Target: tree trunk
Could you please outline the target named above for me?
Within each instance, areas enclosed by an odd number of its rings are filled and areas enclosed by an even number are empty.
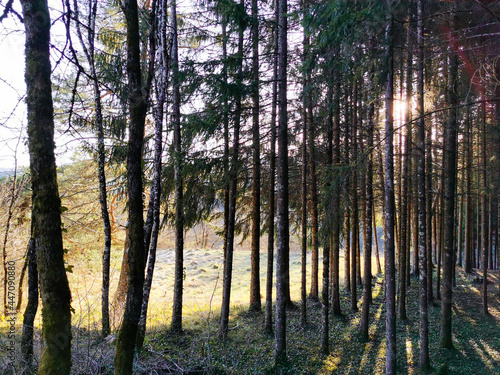
[[[25,79],[27,87],[28,131],[28,141],[32,189],[32,216],[33,234],[37,255],[37,265],[40,283],[40,290],[43,306],[42,312],[43,338],[44,344],[39,367],[39,374],[68,374],[71,370],[71,295],[65,268],[61,224],[61,205],[58,190],[54,149],[54,120],[51,81],[50,52],[50,28],[51,24],[47,1],[22,0],[24,25],[26,32],[26,64]]]
[[[269,184],[270,188],[269,195],[269,211],[267,265],[266,286],[266,301],[265,324],[265,332],[269,334],[273,333],[272,310],[273,264],[274,260],[275,206],[275,194],[276,154],[276,120],[277,98],[278,61],[278,29],[279,9],[276,5],[275,10],[274,41],[273,74],[271,109],[271,116],[270,131],[271,135],[270,144],[270,179]]]
[[[385,369],[386,374],[396,374],[396,322],[395,299],[396,294],[395,269],[395,241],[394,237],[395,219],[395,202],[393,152],[393,134],[394,130],[393,126],[394,64],[393,58],[394,30],[394,22],[392,12],[392,2],[389,0],[386,31],[386,41],[388,70],[386,80],[385,103],[385,176],[384,184],[385,186],[385,203],[386,207],[385,218],[386,235],[385,242],[385,288],[386,310],[386,335],[387,347]]]
[[[144,274],[146,255],[144,239],[142,164],[142,149],[143,145],[145,120],[147,109],[147,89],[142,83],[140,37],[137,1],[124,1],[122,7],[125,16],[127,32],[127,68],[130,118],[129,123],[129,138],[127,152],[127,178],[128,200],[129,234],[128,279],[127,296],[123,321],[118,335],[116,351],[114,362],[115,366],[115,374],[125,375],[132,374],[135,344],[141,310],[144,279]]]
[[[171,328],[173,332],[180,333],[182,329],[182,310],[183,290],[184,268],[184,213],[182,167],[182,159],[183,159],[180,110],[181,105],[179,75],[179,62],[178,51],[179,47],[178,40],[177,19],[176,0],[171,1],[171,11],[172,47],[172,120],[174,135],[174,173],[175,195],[175,260],[174,293],[172,317]]]
[[[354,83],[353,105],[352,128],[352,158],[351,163],[355,166],[352,173],[352,197],[353,201],[352,206],[352,218],[351,229],[352,233],[351,252],[351,308],[354,312],[358,310],[357,299],[358,269],[357,271],[358,261],[359,239],[359,225],[358,202],[358,174],[356,169],[358,148],[357,100],[357,83]]]
[[[333,207],[333,224],[332,237],[333,235],[332,248],[332,306],[333,314],[338,316],[342,315],[340,300],[340,279],[339,275],[340,267],[340,229],[342,224],[340,208],[340,177],[336,171],[334,180],[335,188]],[[338,168],[341,162],[340,147],[340,82],[337,82],[333,102],[334,118],[329,120],[330,126],[333,125],[332,134],[328,136],[333,138],[329,140],[330,154],[334,153],[333,165]]]
[[[101,210],[101,217],[103,224],[104,244],[102,260],[102,302],[101,306],[102,324],[102,336],[105,337],[110,334],[109,295],[110,271],[111,239],[111,225],[108,211],[107,202],[106,176],[105,171],[106,159],[101,96],[101,92],[95,64],[95,32],[97,12],[97,0],[93,0],[89,6],[89,12],[86,26],[88,46],[86,44],[81,29],[82,25],[79,19],[78,1],[74,1],[77,33],[85,55],[90,68],[90,76],[92,80],[95,110],[95,120],[97,143],[98,176],[99,184],[99,199]]]
[[[27,258],[28,264],[28,299],[25,311],[23,317],[23,326],[21,342],[21,351],[23,366],[29,371],[33,365],[33,346],[34,326],[34,322],[38,307],[38,277],[36,256],[37,258],[36,250],[35,239],[31,238],[29,242]]]
[[[260,109],[259,96],[259,32],[258,9],[258,0],[252,0],[252,72],[253,76],[252,99],[253,104],[252,109],[252,172],[253,176],[252,181],[252,224],[251,247],[251,271],[250,294],[250,310],[261,312],[260,279],[260,213],[261,209],[260,194],[261,175],[260,160],[260,134],[259,113]]]
[[[220,336],[225,339],[228,332],[231,288],[234,249],[236,214],[236,205],[237,183],[239,158],[240,136],[240,130],[242,106],[241,89],[237,89],[234,96],[235,103],[233,137],[233,146],[231,158],[231,164],[229,172],[229,182],[230,186],[229,199],[228,221],[226,239],[226,248],[224,266],[223,295],[222,298]],[[236,84],[241,87],[243,76],[243,71],[242,67],[243,61],[243,34],[244,32],[243,25],[239,25],[238,37],[237,64]],[[243,0],[240,0],[240,5],[243,6]]]
[[[452,288],[454,260],[455,216],[456,187],[457,183],[456,161],[457,137],[458,130],[457,119],[457,111],[458,97],[457,93],[458,85],[458,56],[453,53],[450,57],[449,70],[449,95],[450,107],[449,118],[445,128],[444,178],[444,226],[443,230],[444,246],[443,279],[440,340],[440,347],[449,349],[453,348],[452,339]]]
[[[312,98],[310,93],[307,93],[306,119],[308,128],[308,146],[310,162],[311,202],[311,237],[312,241],[311,264],[311,290],[310,295],[313,300],[317,300],[319,296],[319,274],[318,276],[319,268],[319,253],[318,230],[318,205],[317,182],[316,173],[315,150],[315,134],[313,120]]]
[[[287,0],[279,0],[277,4],[279,8],[279,37],[278,44],[279,48],[278,59],[278,68],[279,116],[277,133],[278,149],[278,153],[277,198],[277,288],[275,335],[275,364],[279,369],[286,360],[286,329],[287,319],[286,314],[287,294],[287,290],[289,283],[289,222],[288,211],[289,207],[288,200],[288,128],[287,105],[287,14],[288,9],[287,4]]]
[[[466,210],[465,214],[467,219],[465,226],[465,250],[464,271],[467,273],[471,273],[473,266],[473,230],[473,208],[472,185],[472,140],[471,129],[472,125],[470,113],[470,103],[468,103],[466,112],[465,137],[465,145],[466,149],[465,153],[466,193]]]
[[[143,292],[143,298],[136,342],[138,351],[142,348],[146,332],[147,314],[156,258],[157,242],[160,229],[160,211],[162,188],[161,183],[162,173],[163,131],[164,107],[166,99],[167,82],[168,73],[170,66],[170,57],[171,51],[168,50],[168,43],[166,31],[167,25],[167,6],[163,2],[158,10],[158,16],[156,36],[158,46],[157,50],[158,58],[158,71],[156,79],[156,93],[157,101],[154,111],[155,141],[154,169],[151,193],[148,209],[148,215],[151,210],[151,230],[149,230],[148,218],[146,221],[145,228],[145,245],[149,252]],[[174,35],[172,43],[175,42]]]
[[[303,96],[303,117],[302,152],[302,193],[301,198],[302,202],[301,213],[301,280],[301,324],[304,328],[306,324],[306,301],[307,297],[306,284],[307,248],[307,128],[308,124],[307,115],[307,103],[306,92],[308,83],[307,78],[304,79]],[[311,297],[313,296],[314,270],[312,271]],[[306,39],[304,31],[304,51],[306,48]],[[316,294],[318,292],[318,288],[316,283]],[[317,272],[316,274],[316,282],[317,284]],[[317,260],[317,252],[316,254],[316,262]],[[315,268],[313,264],[311,268]]]
[[[419,272],[419,306],[420,314],[419,336],[420,334],[419,343],[420,350],[419,357],[419,366],[422,370],[426,370],[430,367],[428,333],[428,312],[427,289],[427,252],[431,249],[427,249],[426,232],[427,227],[426,214],[425,156],[425,135],[424,112],[424,38],[423,32],[424,0],[417,0],[417,99],[417,186],[418,236]]]
[[[362,313],[360,323],[360,333],[363,339],[369,339],[369,307],[372,302],[372,272],[371,267],[372,259],[372,241],[373,237],[372,232],[373,210],[373,153],[371,152],[373,147],[373,136],[374,126],[373,119],[375,108],[373,100],[370,100],[368,112],[367,137],[368,160],[367,161],[366,179],[365,196],[363,198],[366,202],[366,212],[363,219],[364,231],[364,271],[363,298]],[[372,79],[373,69],[369,79],[370,90],[372,90]]]
[[[488,292],[487,288],[488,282],[488,262],[489,244],[488,225],[489,219],[487,195],[488,186],[487,185],[487,161],[486,120],[486,105],[484,102],[482,106],[483,116],[482,142],[482,160],[481,183],[482,187],[481,202],[482,219],[481,226],[482,255],[483,281],[482,295],[483,299],[483,312],[485,315],[489,315],[488,306]]]
[[[408,242],[409,234],[408,226],[409,222],[408,218],[410,209],[409,206],[409,186],[411,162],[411,157],[410,150],[412,143],[412,137],[411,114],[410,110],[412,93],[412,81],[413,75],[412,62],[413,58],[411,37],[412,33],[412,23],[408,23],[407,27],[406,40],[408,48],[406,59],[407,64],[406,77],[406,91],[405,95],[406,103],[406,107],[404,111],[402,120],[406,127],[406,131],[404,145],[404,158],[402,168],[402,183],[400,213],[400,235],[399,258],[399,275],[398,284],[399,288],[398,303],[398,315],[401,320],[407,320],[406,305],[407,270]],[[412,13],[411,1],[408,8],[408,16],[411,17]]]

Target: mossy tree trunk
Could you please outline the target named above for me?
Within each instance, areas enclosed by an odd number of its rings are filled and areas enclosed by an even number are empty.
[[[181,127],[180,108],[181,104],[180,89],[178,48],[179,50],[178,38],[176,1],[172,0],[171,5],[172,48],[172,87],[173,93],[172,110],[172,122],[174,133],[174,167],[175,201],[175,270],[174,299],[171,328],[174,332],[179,333],[182,329],[182,311],[184,268],[184,218],[182,166],[182,150]]]
[[[35,239],[32,237],[29,242],[27,255],[28,269],[28,299],[26,308],[23,317],[23,326],[21,342],[21,352],[23,364],[23,367],[28,370],[33,366],[33,339],[34,333],[33,326],[38,307],[38,301],[39,297],[38,290],[38,275],[37,268]]]
[[[144,279],[144,272],[146,255],[144,237],[142,163],[142,154],[145,120],[147,109],[147,101],[148,89],[142,82],[140,38],[137,1],[123,1],[122,6],[126,22],[127,48],[127,64],[129,120],[129,137],[127,151],[127,179],[128,201],[129,234],[128,277],[127,295],[123,320],[118,336],[114,362],[116,375],[132,374],[135,343],[141,311]]]
[[[28,138],[32,187],[32,233],[37,251],[38,274],[42,301],[42,327],[44,344],[39,367],[39,374],[69,374],[71,369],[71,316],[70,309],[71,295],[65,269],[61,224],[61,207],[56,174],[54,134],[54,121],[51,85],[50,47],[50,28],[51,24],[47,1],[34,0],[28,1],[22,0],[24,22],[26,33],[26,68],[25,77],[27,88],[28,126]]]

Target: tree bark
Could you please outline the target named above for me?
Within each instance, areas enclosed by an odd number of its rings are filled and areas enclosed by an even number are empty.
[[[88,47],[85,43],[81,29],[82,26],[79,17],[78,1],[74,1],[74,10],[77,29],[77,33],[89,66],[93,89],[95,110],[95,121],[97,141],[97,150],[99,193],[99,199],[101,210],[101,217],[103,225],[104,243],[102,262],[102,301],[101,305],[102,335],[104,338],[110,334],[109,297],[110,269],[111,243],[111,226],[107,203],[106,175],[105,171],[106,159],[101,96],[101,92],[95,64],[95,32],[97,13],[97,0],[93,0],[89,5],[89,11],[86,28],[87,32]]]
[[[127,69],[129,100],[129,137],[127,151],[127,179],[128,201],[129,233],[128,278],[127,296],[122,324],[118,335],[116,351],[114,360],[115,374],[125,375],[132,374],[135,344],[141,310],[144,279],[145,262],[146,258],[143,211],[142,154],[145,120],[147,109],[147,89],[142,82],[140,38],[137,1],[123,1],[122,8],[125,16],[127,40]]]
[[[163,134],[164,107],[166,99],[166,93],[168,81],[167,77],[170,66],[170,54],[166,31],[167,25],[167,5],[163,3],[159,5],[157,23],[155,30],[154,42],[158,44],[157,52],[158,58],[158,71],[156,79],[156,95],[157,101],[154,111],[155,142],[154,145],[155,152],[154,157],[154,168],[150,199],[148,209],[148,214],[151,209],[151,230],[148,229],[148,219],[146,220],[145,229],[145,244],[147,250],[149,246],[146,274],[143,291],[143,298],[136,342],[138,351],[142,348],[146,332],[147,314],[150,295],[156,259],[157,242],[160,229],[160,210],[162,189],[161,185],[162,173]]]
[[[228,331],[231,288],[234,248],[236,216],[236,205],[237,183],[239,158],[240,136],[240,130],[242,106],[241,89],[237,89],[234,96],[235,103],[233,135],[233,146],[231,158],[231,164],[229,172],[229,186],[230,184],[228,219],[227,225],[225,258],[224,265],[223,296],[222,295],[221,317],[220,334],[222,338],[226,339]],[[236,84],[241,87],[243,76],[243,40],[244,26],[240,23],[238,34],[237,61],[238,65],[236,76]],[[243,8],[243,0],[240,0],[240,4]]]
[[[27,258],[28,264],[28,299],[25,311],[23,317],[23,326],[21,342],[21,354],[24,367],[29,371],[33,365],[33,348],[34,326],[34,322],[38,307],[38,275],[37,268],[35,239],[31,238],[29,242]]]
[[[430,367],[428,335],[428,312],[427,289],[427,252],[431,249],[427,249],[426,234],[426,228],[427,224],[426,217],[425,160],[425,135],[424,112],[424,38],[423,31],[424,0],[417,0],[417,64],[416,68],[417,72],[417,151],[417,190],[418,234],[419,274],[419,311],[420,309],[419,342],[420,349],[419,358],[419,365],[421,369],[426,370]]]
[[[336,171],[334,180],[335,188],[333,207],[333,225],[332,236],[333,236],[332,247],[332,310],[334,314],[338,316],[342,315],[340,300],[340,278],[339,274],[340,268],[340,229],[342,224],[340,208],[340,179]],[[340,82],[337,82],[335,89],[333,104],[334,118],[330,120],[330,126],[333,125],[332,134],[331,133],[332,140],[329,140],[329,147],[333,150],[329,150],[329,154],[334,153],[333,163],[332,166],[339,167],[341,162],[340,147]]]
[[[394,237],[395,219],[395,201],[393,153],[393,129],[394,63],[393,58],[394,22],[392,12],[392,1],[388,0],[388,10],[386,32],[386,49],[388,70],[386,80],[385,103],[385,175],[384,183],[385,187],[385,203],[386,207],[385,218],[386,235],[385,248],[385,288],[386,310],[386,337],[387,347],[385,369],[386,374],[396,374],[396,322],[395,299],[396,292],[395,271],[395,241]]]
[[[443,279],[441,318],[440,343],[440,347],[450,349],[453,347],[452,340],[452,288],[454,260],[455,216],[456,184],[457,184],[456,159],[457,139],[458,127],[457,123],[458,85],[458,56],[452,53],[449,64],[449,101],[450,107],[449,118],[445,128],[444,178],[444,226],[443,230],[444,246]]]
[[[39,374],[68,374],[71,370],[71,295],[65,268],[61,224],[61,205],[58,189],[54,148],[54,120],[51,81],[50,49],[50,28],[51,24],[47,1],[33,0],[22,0],[24,25],[26,32],[26,64],[25,79],[27,87],[28,131],[28,141],[32,189],[32,233],[35,243],[41,296],[43,305],[42,312],[43,338],[44,344],[39,367]]]
[[[174,296],[171,327],[172,331],[178,334],[182,331],[182,312],[184,265],[184,214],[182,164],[183,157],[181,127],[180,108],[181,104],[179,74],[178,39],[177,14],[176,0],[171,1],[171,15],[172,40],[172,115],[174,151],[174,173],[175,195],[175,269]]]
[[[270,171],[269,211],[267,260],[266,299],[265,326],[265,332],[269,334],[273,333],[272,310],[273,268],[274,256],[275,210],[275,185],[276,163],[276,111],[277,107],[278,55],[278,35],[279,31],[278,27],[279,11],[279,7],[275,6],[274,44],[273,69],[272,97],[271,100],[271,114],[270,131],[271,135],[270,144],[270,163],[269,167]]]
[[[364,272],[363,295],[363,301],[361,318],[360,323],[360,334],[363,339],[369,340],[369,308],[372,301],[372,271],[371,267],[372,259],[372,246],[373,236],[372,232],[373,210],[373,155],[372,151],[373,147],[373,138],[374,124],[373,119],[375,108],[373,100],[370,100],[368,112],[367,135],[367,146],[368,158],[367,162],[365,196],[361,198],[366,201],[366,212],[363,219],[364,231]],[[373,69],[370,75],[370,90],[372,90],[372,79]]]
[[[261,209],[260,192],[261,177],[260,156],[260,132],[259,113],[260,109],[259,94],[259,33],[258,4],[258,0],[252,0],[252,76],[252,157],[252,224],[251,247],[251,270],[250,293],[250,310],[261,312],[260,279],[260,213]]]
[[[279,8],[279,17],[278,26],[279,32],[278,75],[279,115],[277,134],[278,152],[277,198],[277,288],[275,335],[275,364],[279,369],[286,360],[286,333],[287,319],[286,315],[287,291],[289,283],[289,223],[288,210],[289,206],[288,187],[288,127],[287,104],[287,30],[287,0],[279,0],[277,4]]]

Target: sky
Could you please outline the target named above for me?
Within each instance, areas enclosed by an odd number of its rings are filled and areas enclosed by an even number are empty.
[[[17,159],[17,167],[29,167],[29,158],[27,146],[27,116],[24,98],[26,88],[24,80],[25,63],[24,48],[25,43],[24,34],[24,27],[17,18],[11,15],[0,24],[0,170],[13,170]],[[63,138],[56,136],[56,152],[57,164],[61,165],[71,161],[72,151],[68,151]],[[52,28],[53,39],[59,34],[64,35],[62,22],[56,22]],[[14,2],[16,10],[21,13],[19,2]],[[50,5],[60,4],[60,1],[49,0]],[[52,9],[51,14],[52,20],[57,12]],[[0,14],[4,7],[0,4]]]

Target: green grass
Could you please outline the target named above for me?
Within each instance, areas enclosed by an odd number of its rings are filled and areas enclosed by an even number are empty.
[[[141,374],[193,373],[258,374],[276,374],[273,364],[274,337],[263,333],[264,314],[248,313],[250,269],[250,252],[244,248],[235,251],[229,335],[224,343],[218,336],[220,306],[222,291],[222,252],[215,247],[207,249],[187,249],[185,255],[184,306],[184,333],[177,337],[168,332],[171,312],[173,283],[173,250],[161,250],[159,253],[148,318],[148,332],[143,350],[138,353],[134,373]],[[289,361],[282,373],[297,374],[383,374],[385,361],[385,315],[381,274],[374,279],[374,303],[371,309],[370,341],[363,341],[358,334],[360,312],[350,311],[350,295],[341,287],[343,317],[331,316],[330,335],[331,354],[327,356],[320,354],[321,322],[321,303],[308,301],[308,323],[306,327],[300,326],[300,313],[297,309],[288,312],[287,352]],[[453,351],[438,348],[440,309],[439,304],[429,307],[430,335],[431,373],[471,374],[500,374],[500,301],[495,293],[498,283],[498,272],[490,275],[496,286],[490,286],[490,317],[482,314],[480,286],[474,283],[475,275],[466,275],[459,269],[457,273],[458,286],[454,290],[453,329]],[[74,306],[73,374],[112,374],[114,344],[103,341],[99,336],[100,282],[99,270],[77,263],[74,274],[70,275]],[[413,277],[408,296],[408,321],[397,321],[397,358],[398,374],[420,374],[418,367],[418,298],[417,279]],[[293,250],[290,261],[291,287],[292,300],[300,301],[300,254]],[[117,249],[113,267],[113,286],[117,282],[120,259]],[[8,374],[8,362],[2,349],[0,353],[0,373]],[[264,295],[266,257],[261,258],[261,287]],[[6,325],[1,323],[0,347],[6,346]],[[40,333],[37,329],[35,353],[40,354]],[[19,316],[16,334],[18,344],[21,329]]]

